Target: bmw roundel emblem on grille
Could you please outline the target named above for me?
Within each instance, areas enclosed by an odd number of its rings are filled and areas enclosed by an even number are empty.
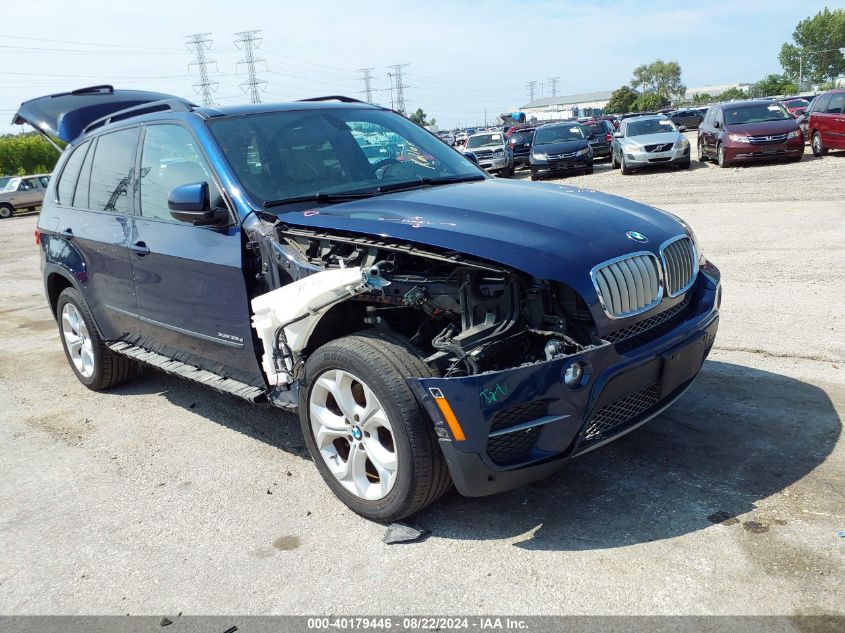
[[[628,238],[638,242],[644,243],[648,241],[648,238],[643,234],[639,232],[635,231],[629,231],[625,234]]]

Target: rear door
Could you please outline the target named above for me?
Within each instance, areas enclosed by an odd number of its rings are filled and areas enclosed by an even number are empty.
[[[26,177],[21,179],[14,201],[16,208],[25,208],[34,207],[40,205],[44,192],[39,190],[38,182],[36,177]]]
[[[136,199],[138,207],[130,246],[144,347],[241,381],[258,386],[264,386],[253,345],[249,305],[243,269],[243,246],[241,228],[236,224],[223,228],[196,226],[175,220],[170,214],[167,202],[169,192],[176,186],[203,181],[208,182],[212,204],[225,205],[208,163],[190,130],[179,123],[147,124],[144,132],[139,160],[140,185]]]
[[[131,339],[137,325],[137,308],[128,249],[133,203],[130,193],[134,177],[134,167],[139,128],[134,126],[101,135],[79,146],[68,159],[57,188],[57,210],[42,218],[41,225],[54,230],[58,238],[72,243],[73,249],[82,256],[84,273],[80,280],[82,291],[104,337],[109,340]]]
[[[811,117],[811,121],[810,134],[819,133],[822,138],[824,144],[827,145],[829,136],[829,116],[827,110],[833,95],[832,92],[818,96],[813,106],[813,111]]]

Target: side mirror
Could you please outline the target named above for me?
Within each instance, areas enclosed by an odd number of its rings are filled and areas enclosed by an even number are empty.
[[[713,127],[717,129],[721,128],[721,124],[719,121],[715,121],[713,124]]]
[[[616,138],[623,138],[623,134],[622,133],[617,131],[612,135]]]
[[[472,162],[476,165],[478,165],[478,159],[475,153],[471,152],[465,152],[463,155]]]
[[[683,126],[679,126],[679,131],[681,132],[685,132],[687,129],[687,127],[682,125]]]
[[[168,196],[168,205],[172,217],[180,221],[197,225],[212,225],[217,226],[228,222],[229,218],[228,210],[218,208],[211,208],[209,197],[209,187],[207,181],[199,182],[180,185],[172,189]]]

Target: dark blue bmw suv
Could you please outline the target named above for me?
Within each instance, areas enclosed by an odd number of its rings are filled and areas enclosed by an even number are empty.
[[[646,423],[677,399],[692,384],[715,339],[721,293],[719,271],[704,257],[691,228],[675,216],[618,197],[566,187],[493,179],[436,137],[393,111],[341,97],[224,108],[202,108],[168,95],[100,86],[26,101],[13,119],[67,143],[45,198],[38,231],[46,292],[71,369],[89,389],[107,389],[132,378],[141,362],[254,402],[298,412],[305,441],[323,478],[341,500],[363,516],[384,522],[407,516],[433,502],[453,484],[464,495],[489,495],[547,476],[570,460]]]

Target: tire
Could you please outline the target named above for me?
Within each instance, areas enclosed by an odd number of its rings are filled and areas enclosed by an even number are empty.
[[[86,303],[80,293],[75,288],[66,288],[59,296],[56,306],[56,312],[63,349],[70,365],[80,382],[88,388],[96,391],[106,389],[129,381],[136,375],[138,366],[136,361],[112,352],[105,344],[99,336],[94,319]],[[78,351],[72,342],[74,335],[80,340]]]
[[[727,168],[731,166],[730,162],[725,157],[724,152],[724,148],[723,144],[719,143],[717,147],[717,162],[720,168]]]
[[[530,177],[532,181],[536,181],[539,180],[539,175],[533,168],[531,171]]]
[[[688,159],[684,161],[679,163],[678,164],[678,168],[681,170],[689,170],[691,166],[691,161],[692,160]]]
[[[623,154],[620,158],[620,165],[621,173],[624,175],[629,175],[633,173],[631,169],[628,167],[625,161],[624,155]]]
[[[708,160],[705,153],[704,149],[704,145],[702,140],[698,140],[698,161],[701,163],[706,163]]]
[[[827,155],[828,149],[824,145],[823,141],[819,132],[814,132],[811,143],[813,155],[817,157],[821,157]]]
[[[591,175],[594,173],[594,169],[595,168],[591,167],[584,171],[584,175]]]
[[[499,176],[505,178],[512,178],[514,175],[514,167],[510,167],[503,170],[499,173]]]
[[[10,217],[13,215],[14,209],[11,205],[5,204],[0,204],[0,219],[5,219]]]
[[[613,169],[617,169],[619,168],[619,164],[617,163],[616,158],[615,152],[611,152],[611,168]]]
[[[340,338],[321,346],[307,359],[300,397],[299,418],[305,442],[321,476],[337,497],[354,512],[373,521],[392,522],[414,514],[435,501],[449,489],[451,480],[430,419],[417,401],[406,381],[405,376],[431,377],[433,373],[414,351],[406,339],[387,333],[366,332]],[[366,422],[361,420],[365,408],[377,407]],[[334,393],[347,402],[343,410]],[[323,424],[320,417],[312,414],[322,409]]]

